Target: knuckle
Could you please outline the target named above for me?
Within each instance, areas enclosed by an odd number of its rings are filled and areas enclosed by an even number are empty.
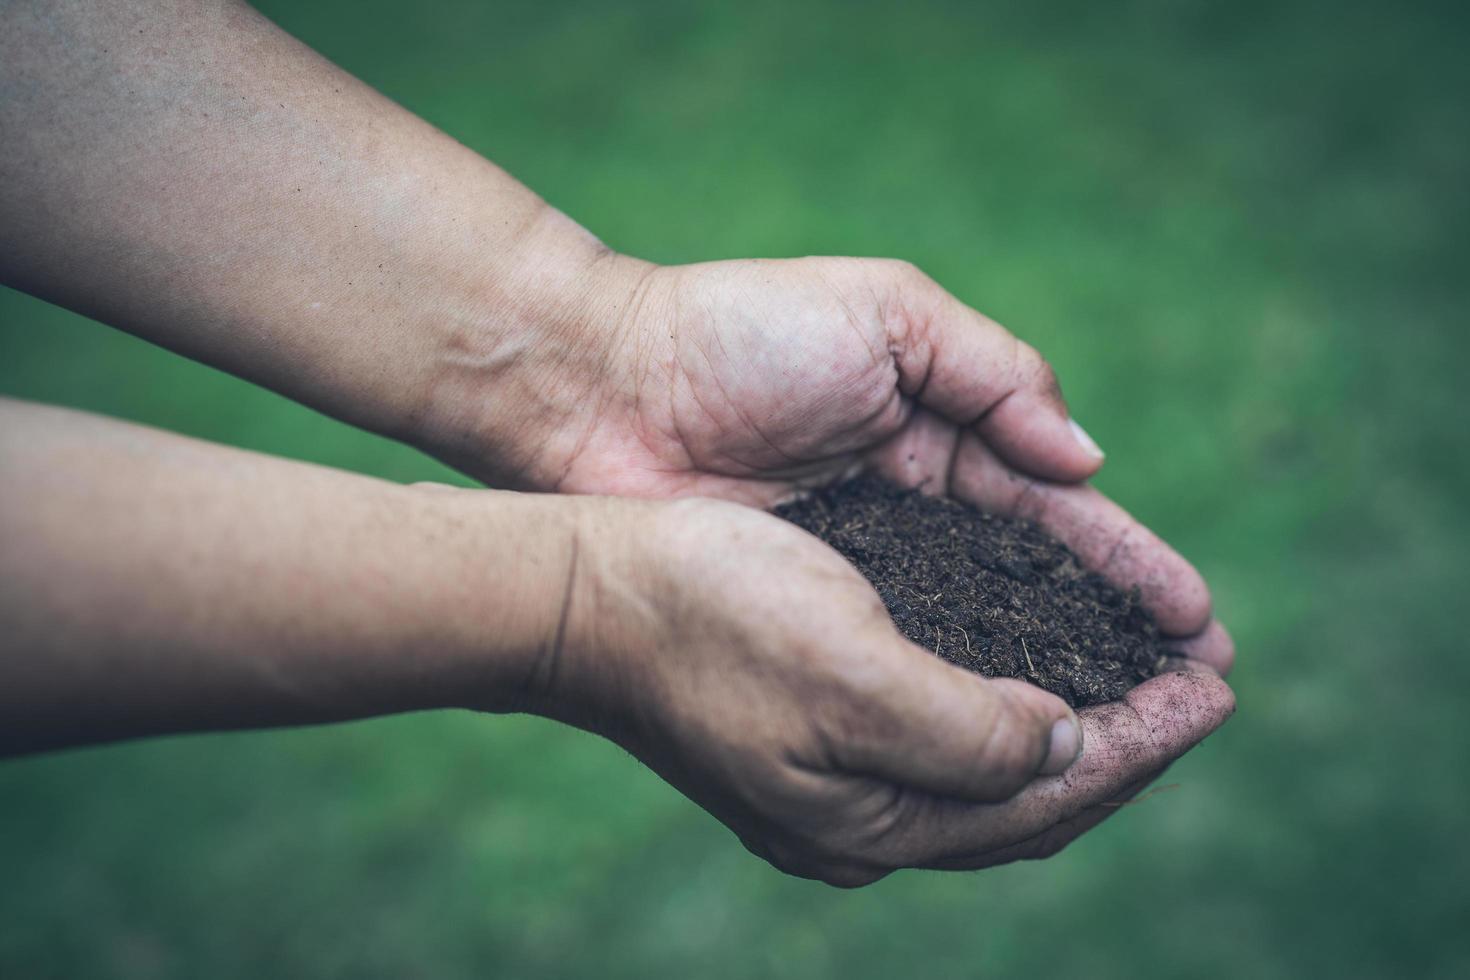
[[[1061,401],[1062,395],[1060,381],[1053,365],[1048,361],[1043,360],[1037,372],[1036,381],[1037,386],[1050,398]]]
[[[1015,349],[1015,364],[1017,369],[1028,377],[1034,377],[1043,371],[1047,366],[1047,361],[1036,347],[1018,337],[1014,337]]]
[[[917,265],[910,261],[902,259],[886,259],[882,261],[893,281],[905,290],[926,291],[935,287],[935,281]]]
[[[1050,398],[1060,401],[1062,397],[1060,381],[1053,365],[1034,347],[1024,342],[1019,342],[1018,365],[1027,383]]]
[[[906,259],[891,258],[883,260],[896,278],[916,278],[922,276],[922,272],[916,264]]]

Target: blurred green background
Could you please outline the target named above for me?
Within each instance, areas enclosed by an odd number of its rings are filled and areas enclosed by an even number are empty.
[[[311,730],[161,740],[0,764],[0,977],[882,977],[915,976],[1462,977],[1470,975],[1470,782],[1464,716],[1470,680],[1462,628],[1470,523],[1469,288],[1470,44],[1458,5],[1261,2],[862,3],[270,2],[262,8],[306,42],[515,173],[617,248],[668,263],[727,256],[841,253],[905,256],[1050,354],[1077,413],[1111,455],[1101,485],[1201,565],[1240,647],[1238,717],[1167,777],[1183,786],[1122,814],[1053,860],[971,875],[905,873],[851,894],[783,877],[760,864],[709,818],[607,743],[532,718],[419,715]],[[224,442],[406,480],[446,476],[425,458],[14,292],[0,293],[0,391],[135,419]]]

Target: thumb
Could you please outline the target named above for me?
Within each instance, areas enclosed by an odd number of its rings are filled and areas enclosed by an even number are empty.
[[[1105,459],[1095,442],[1071,418],[1054,371],[1039,352],[990,319],[964,305],[911,266],[899,273],[900,309],[919,310],[921,314],[910,316],[895,340],[901,387],[928,407],[963,426],[971,426],[1007,463],[1035,477],[1062,482],[1078,482],[1093,475]]]
[[[1082,729],[1074,713],[1061,699],[1021,680],[984,678],[947,663],[906,640],[895,638],[906,649],[885,651],[898,667],[884,682],[868,711],[875,724],[861,726],[868,736],[844,740],[835,753],[840,767],[938,795],[980,802],[996,802],[1010,798],[1035,777],[1061,773],[1082,755]]]

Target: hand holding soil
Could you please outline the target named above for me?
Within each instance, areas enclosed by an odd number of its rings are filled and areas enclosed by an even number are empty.
[[[1229,690],[1212,671],[1181,664],[1127,692],[1122,700],[1074,713],[1057,697],[1018,679],[985,679],[948,664],[900,635],[874,589],[832,549],[773,516],[730,504],[699,500],[643,505],[611,500],[588,502],[562,644],[532,672],[539,681],[527,707],[601,733],[619,743],[729,826],[751,850],[790,873],[849,887],[868,883],[900,867],[975,868],[1050,854],[1107,816],[1227,718],[1234,705]]]
[[[540,711],[615,739],[730,826],[752,850],[790,872],[855,886],[903,866],[970,868],[1050,853],[1099,820],[1229,715],[1231,646],[1196,570],[1088,483],[1104,456],[1074,421],[1042,356],[903,261],[862,259],[739,260],[663,267],[616,253],[494,165],[314,54],[246,5],[117,3],[18,5],[0,36],[0,280],[437,456],[490,485],[540,493],[433,492],[212,446],[55,409],[0,403],[1,630],[14,647],[0,661],[0,753],[163,733],[320,722],[447,706]],[[1071,553],[1024,534],[996,537],[971,510],[946,543],[895,569],[933,522],[882,523],[858,534],[809,510],[804,521],[864,568],[883,595],[833,548],[763,510],[862,471],[993,514],[1030,519]],[[978,676],[933,654],[982,670],[1027,677],[1090,707],[1078,710],[1022,679]],[[1042,571],[1071,592],[1037,589]],[[1161,650],[1181,654],[1156,677]]]
[[[948,661],[985,676],[1021,677],[1063,698],[1074,708],[1117,700],[1135,685],[1158,674],[1171,654],[1137,591],[1123,592],[1080,564],[1071,551],[1030,522],[987,515],[959,502],[898,487],[868,475],[850,480],[779,508],[777,513],[832,545],[871,581],[903,634]]]
[[[526,364],[523,373],[545,380],[527,407],[508,406],[493,427],[475,422],[494,393],[489,378],[460,377],[438,414],[460,422],[433,428],[420,444],[472,472],[483,472],[487,460],[520,460],[513,480],[537,489],[656,497],[706,495],[767,507],[865,467],[905,486],[954,497],[990,513],[1032,519],[1125,593],[1136,586],[1162,632],[1178,649],[1225,674],[1234,656],[1229,636],[1211,618],[1210,595],[1198,571],[1150,531],[1084,481],[1102,466],[1103,455],[1072,420],[1051,368],[1035,350],[904,262],[868,259],[740,260],[667,268],[613,255],[597,266],[598,298],[579,305],[573,348],[596,353],[571,359],[563,347],[548,347],[558,362]]]

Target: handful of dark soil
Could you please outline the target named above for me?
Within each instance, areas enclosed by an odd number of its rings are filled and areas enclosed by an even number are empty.
[[[988,515],[960,502],[905,490],[876,477],[864,476],[777,509],[777,514],[821,538],[854,564],[874,586],[901,631],[911,640],[955,664],[984,675],[1023,678],[1080,707],[1119,699],[1129,689],[1158,673],[1168,653],[1151,616],[1142,606],[1136,588],[1127,594],[1081,566],[1074,553],[1030,522]]]

